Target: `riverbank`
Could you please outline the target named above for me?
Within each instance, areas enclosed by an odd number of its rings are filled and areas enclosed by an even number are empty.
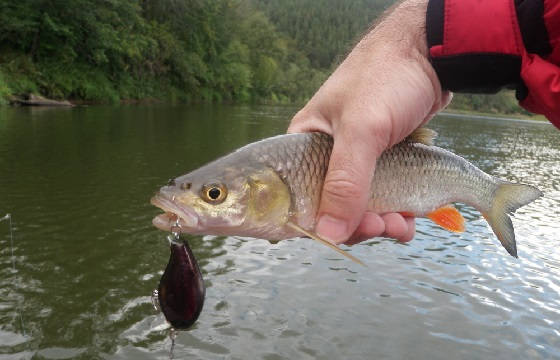
[[[61,100],[54,100],[45,98],[39,95],[30,94],[26,99],[10,96],[0,100],[0,105],[23,106],[90,106],[107,105],[106,101],[91,101],[79,99]],[[448,108],[437,115],[456,117],[466,117],[493,120],[499,120],[549,122],[543,115],[514,113],[512,114],[504,114],[487,112],[463,110]],[[123,105],[160,105],[182,103],[181,102],[166,100],[150,97],[139,99],[122,99],[111,103]],[[284,103],[261,102],[257,104],[264,105],[277,105],[281,104],[288,105]],[[290,101],[289,105],[302,106],[306,103],[304,102],[295,103]]]
[[[467,117],[483,119],[494,120],[501,120],[522,121],[526,121],[549,122],[543,115],[533,114],[528,115],[519,113],[507,114],[494,113],[474,111],[461,110],[451,109],[447,109],[437,114],[445,116],[462,117]]]

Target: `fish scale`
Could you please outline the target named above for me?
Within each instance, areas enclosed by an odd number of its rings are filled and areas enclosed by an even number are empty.
[[[391,212],[412,212],[418,216],[423,216],[436,209],[453,201],[474,203],[479,210],[486,211],[490,208],[489,197],[496,185],[496,180],[462,158],[440,148],[415,143],[403,142],[384,152],[378,160],[372,183],[372,200],[369,206],[369,210],[382,213]],[[258,154],[268,154],[263,159],[261,155],[259,159],[272,168],[281,169],[278,173],[296,198],[304,198],[313,199],[312,203],[317,206],[333,143],[329,136],[320,132],[304,136],[298,136],[277,146],[273,142],[263,143],[262,147],[257,146],[252,150]],[[290,162],[292,167],[278,166]],[[473,188],[473,183],[478,185]],[[463,195],[467,191],[468,196]],[[426,201],[426,195],[430,201]]]
[[[491,194],[496,189],[500,182],[453,153],[437,147],[405,142],[395,146],[383,154],[378,161],[376,171],[372,183],[372,201],[370,205],[370,210],[382,213],[400,211],[412,212],[417,216],[423,216],[444,205],[454,202],[468,203],[474,206],[481,212],[488,212],[491,207]]]
[[[255,146],[252,150],[257,157],[257,161],[262,161],[271,168],[275,169],[284,182],[289,186],[292,194],[299,199],[305,199],[316,207],[320,198],[320,191],[323,181],[325,175],[332,146],[332,140],[330,136],[322,133],[314,133],[304,138],[295,136],[286,141],[255,143],[263,146]],[[296,207],[293,211],[298,212],[303,211],[303,209]]]

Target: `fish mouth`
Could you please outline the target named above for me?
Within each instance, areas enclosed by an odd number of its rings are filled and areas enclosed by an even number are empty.
[[[197,215],[193,210],[177,205],[173,200],[159,194],[151,198],[151,204],[163,210],[165,213],[155,217],[152,222],[155,227],[161,230],[168,231],[183,232],[188,229],[193,230],[198,226],[199,219]]]

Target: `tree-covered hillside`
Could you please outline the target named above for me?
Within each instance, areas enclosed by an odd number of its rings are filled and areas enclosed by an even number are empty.
[[[395,1],[393,0],[288,0],[254,0],[255,4],[266,13],[279,30],[295,40],[298,48],[305,53],[314,67],[323,68],[329,68],[336,59],[345,55],[352,45],[370,26],[377,17]]]
[[[73,0],[0,0],[0,103],[10,96],[33,93],[55,98],[68,98],[76,100],[114,102],[125,99],[161,99],[165,101],[192,102],[267,102],[274,103],[303,102],[313,94],[338,62],[378,16],[392,4],[392,0]],[[456,96],[454,103],[460,109],[509,113],[521,111],[510,92],[495,96]]]
[[[290,38],[277,31],[266,15],[244,0],[62,0],[0,0],[0,94],[40,93],[52,97],[91,100],[116,100],[128,98],[136,99],[155,97],[183,101],[300,101],[309,96],[325,77],[325,73],[312,67],[309,61]]]
[[[257,8],[265,12],[277,29],[295,41],[299,50],[303,51],[313,66],[330,72],[367,30],[378,17],[396,1],[392,0],[281,0],[253,0]],[[456,94],[450,108],[459,110],[507,114],[529,114],[518,105],[513,92],[504,91],[494,95]]]

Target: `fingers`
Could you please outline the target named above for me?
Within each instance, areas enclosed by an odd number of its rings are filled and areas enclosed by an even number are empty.
[[[440,110],[441,110],[447,107],[451,102],[453,98],[453,93],[449,91],[445,91],[442,93],[442,97],[440,103]]]
[[[319,216],[316,228],[317,235],[338,244],[345,242],[357,228],[364,214],[370,194],[371,183],[379,148],[383,149],[385,144],[379,146],[377,139],[372,133],[364,132],[363,123],[361,128],[350,126],[337,129],[337,135],[335,139],[328,170],[323,187],[321,201],[318,214]]]
[[[352,235],[351,239],[344,243],[347,245],[353,245],[366,240],[376,237],[386,237],[393,238],[404,243],[412,240],[415,233],[415,217],[404,217],[397,213],[385,214],[381,216],[377,214],[369,212],[366,212],[354,234]]]
[[[405,217],[405,221],[407,222],[408,228],[408,232],[403,236],[397,239],[398,240],[403,243],[410,242],[414,237],[416,229],[415,228],[415,218],[411,217]]]
[[[349,245],[353,245],[366,240],[376,237],[381,236],[385,231],[385,223],[380,215],[370,212],[366,212],[363,217],[361,222],[356,230],[349,240],[344,244]]]
[[[386,230],[384,236],[396,239],[402,242],[407,242],[413,239],[415,229],[414,218],[406,218],[401,215],[402,214],[394,213],[383,214],[382,218],[385,223]]]
[[[441,95],[441,97],[440,101],[435,102],[432,108],[428,114],[424,119],[420,125],[421,126],[423,126],[427,124],[431,119],[437,115],[437,113],[446,108],[451,102],[453,98],[453,93],[449,91],[443,91]]]
[[[386,225],[384,220],[379,214],[367,211],[364,215],[360,224],[356,230],[355,234],[363,236],[370,237],[368,238],[379,236],[385,232]]]

